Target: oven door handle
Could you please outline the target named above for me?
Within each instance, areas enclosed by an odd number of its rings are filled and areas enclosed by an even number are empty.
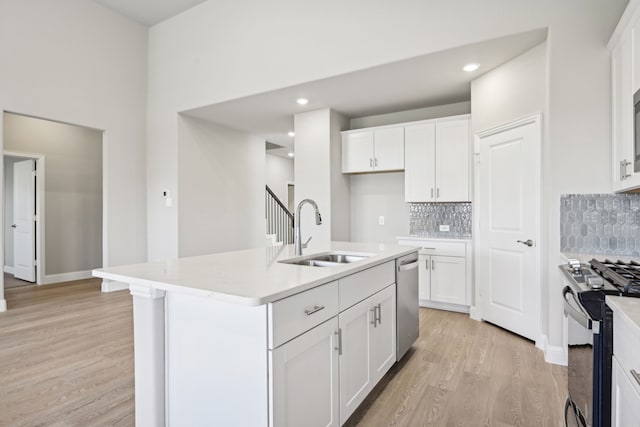
[[[579,324],[585,328],[591,330],[593,327],[592,323],[592,319],[582,310],[573,292],[569,286],[565,286],[562,293],[563,295],[564,310],[565,314],[569,316],[575,320]],[[571,297],[580,309],[575,308],[569,301],[566,294],[571,294]]]

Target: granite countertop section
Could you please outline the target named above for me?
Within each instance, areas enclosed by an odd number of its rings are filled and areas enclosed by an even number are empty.
[[[567,263],[568,259],[572,258],[577,260],[584,264],[587,264],[593,259],[601,260],[608,259],[612,261],[619,261],[628,262],[632,260],[639,262],[640,260],[638,257],[634,257],[625,255],[599,254],[579,253],[561,252],[561,263]]]
[[[473,240],[470,238],[458,238],[450,237],[446,238],[440,237],[416,236],[399,236],[395,238],[398,240],[428,241],[452,242],[470,242]]]
[[[636,327],[638,333],[640,334],[640,298],[613,296],[606,296],[606,304],[615,312],[620,314],[628,319],[630,323]]]
[[[175,259],[164,261],[112,267],[93,270],[93,275],[102,278],[174,292],[181,292],[244,305],[260,305],[278,300],[317,286],[417,251],[415,247],[384,244],[341,242],[332,242],[327,244],[318,244],[311,248],[303,250],[303,257],[329,251],[337,251],[372,254],[369,258],[357,262],[331,267],[314,267],[280,263],[279,260],[295,258],[294,245],[277,246]]]

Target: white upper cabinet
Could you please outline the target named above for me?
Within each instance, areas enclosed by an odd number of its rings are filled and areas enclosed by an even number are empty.
[[[435,180],[436,176],[435,171],[436,154],[435,131],[435,123],[424,123],[419,125],[405,126],[405,202],[431,201],[435,201],[435,189],[436,185]]]
[[[612,36],[608,46],[611,51],[612,105],[612,190],[618,192],[640,188],[640,172],[634,172],[634,93],[640,89],[640,11],[630,3]]]
[[[423,122],[413,125],[406,125],[405,130],[405,202],[450,202],[469,201],[469,152],[470,148],[469,127],[469,117],[465,117],[457,119],[445,119]]]
[[[379,128],[342,132],[342,173],[378,172],[385,171],[399,171],[404,169],[404,130],[401,126]]]

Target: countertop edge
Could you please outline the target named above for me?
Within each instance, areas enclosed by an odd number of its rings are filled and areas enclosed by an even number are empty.
[[[264,296],[254,297],[200,289],[177,284],[112,273],[99,269],[92,270],[92,276],[126,283],[130,285],[136,285],[149,287],[170,292],[178,292],[195,296],[211,298],[219,301],[248,306],[257,306],[271,303],[342,278],[396,259],[412,253],[417,252],[417,248],[404,246],[408,249],[377,258],[367,259],[357,263],[357,265],[347,264],[344,270],[336,272],[315,280],[311,280],[290,288]]]
[[[640,298],[607,295],[605,300],[607,305],[615,312],[621,315],[640,332]]]

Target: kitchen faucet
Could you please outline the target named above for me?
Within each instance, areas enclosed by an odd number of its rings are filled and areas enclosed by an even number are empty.
[[[315,211],[316,224],[321,226],[322,222],[322,218],[315,201],[311,199],[303,199],[297,206],[294,224],[295,240],[295,255],[298,256],[302,255],[302,249],[307,247],[308,242],[311,240],[311,237],[303,244],[301,240],[301,226],[300,228],[301,210],[302,206],[307,203],[312,205]]]

